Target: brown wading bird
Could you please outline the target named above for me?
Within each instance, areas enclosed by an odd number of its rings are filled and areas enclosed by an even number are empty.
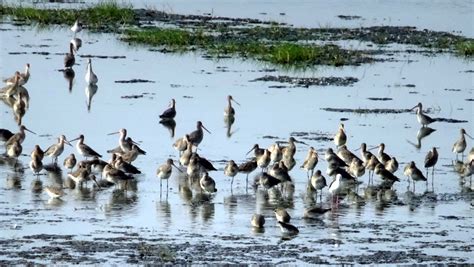
[[[434,187],[434,172],[435,166],[438,160],[438,153],[436,147],[433,147],[427,154],[425,158],[424,166],[426,169],[426,176],[428,179],[429,175],[428,170],[430,168],[432,168],[432,187]]]
[[[204,126],[201,121],[198,121],[196,125],[196,127],[197,129],[189,134],[189,136],[188,140],[191,144],[197,148],[200,143],[202,142],[204,134],[203,129],[207,131],[210,135],[212,133],[205,127]]]
[[[67,69],[71,69],[75,63],[74,50],[74,46],[71,42],[70,45],[69,53],[66,54],[64,58],[64,67]]]

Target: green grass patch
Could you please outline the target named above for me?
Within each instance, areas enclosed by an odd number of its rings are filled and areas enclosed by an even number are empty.
[[[79,18],[81,22],[91,29],[98,29],[107,26],[109,27],[124,24],[129,25],[135,23],[135,14],[131,7],[132,6],[121,6],[114,2],[104,2],[85,9],[39,9],[30,7],[16,6],[0,5],[0,16],[12,16],[17,20],[21,20],[30,23],[38,23],[42,25],[63,24],[72,25],[75,20]]]
[[[457,53],[463,56],[467,56],[470,57],[474,56],[474,40],[468,40],[464,41],[461,41],[456,44],[455,48]]]
[[[279,65],[307,66],[310,65],[331,65],[338,66],[355,63],[357,57],[362,57],[359,52],[343,50],[334,45],[327,45],[323,46],[315,45],[307,45],[285,42],[243,41],[229,40],[204,34],[203,31],[197,30],[190,31],[178,29],[155,29],[137,30],[127,30],[123,39],[126,41],[155,46],[162,46],[176,50],[186,50],[192,47],[197,47],[202,49],[215,56],[224,55],[237,55],[246,58],[250,58],[264,61]]]
[[[153,45],[154,46],[166,46],[174,48],[181,48],[185,49],[190,46],[203,46],[210,42],[211,39],[205,35],[202,31],[197,31],[193,32],[184,30],[176,29],[170,29],[152,28],[154,29],[138,30],[128,30],[125,32],[125,36],[124,40],[137,43]]]

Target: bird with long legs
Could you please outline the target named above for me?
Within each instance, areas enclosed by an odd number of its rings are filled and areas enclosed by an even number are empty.
[[[432,168],[432,188],[434,191],[434,176],[435,166],[438,160],[438,157],[439,155],[437,151],[436,147],[433,147],[427,154],[425,157],[424,166],[426,170],[426,177],[429,178],[429,174],[428,169],[431,168]]]
[[[453,145],[452,150],[456,155],[456,159],[458,159],[458,154],[461,154],[462,156],[462,160],[464,160],[464,152],[467,146],[465,135],[472,139],[474,139],[474,138],[469,135],[465,130],[466,129],[462,128],[460,130],[460,137]]]
[[[424,113],[422,108],[422,104],[420,101],[416,106],[411,109],[412,110],[416,109],[416,111],[417,121],[423,126],[421,127],[425,127],[428,125],[436,121],[436,120],[425,114]]]

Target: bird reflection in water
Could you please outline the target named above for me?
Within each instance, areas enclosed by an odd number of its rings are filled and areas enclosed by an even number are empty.
[[[65,204],[65,201],[60,198],[49,198],[47,202],[48,205],[51,206],[56,207],[60,207]]]
[[[22,119],[26,113],[28,105],[25,95],[23,92],[20,92],[18,96],[13,105],[13,110],[14,118],[18,125],[20,126],[22,123]]]
[[[205,222],[209,222],[214,218],[215,212],[215,204],[211,202],[206,202],[202,204],[201,209],[201,215],[204,223]]]
[[[60,167],[55,163],[50,163],[52,164],[47,164],[43,165],[43,168],[47,171],[47,175],[50,180],[51,180],[53,184],[60,185],[64,184],[63,183],[62,171]]]
[[[31,191],[36,194],[38,194],[42,192],[43,190],[43,184],[41,180],[39,179],[34,179],[31,184]]]
[[[110,195],[109,203],[105,205],[104,206],[104,210],[105,210],[107,214],[112,214],[118,212],[124,212],[132,210],[136,205],[138,202],[138,195],[134,193],[128,193],[127,191],[119,189],[114,189]]]
[[[234,124],[235,120],[235,116],[231,115],[229,116],[224,116],[224,121],[227,131],[226,130],[226,135],[228,138],[232,138],[231,137],[237,130],[232,131],[232,125]]]
[[[163,218],[164,220],[163,226],[167,229],[172,225],[171,214],[171,207],[170,203],[166,200],[167,201],[161,201],[161,200],[156,202],[157,217],[158,221],[162,222]]]
[[[172,138],[176,137],[175,136],[176,121],[173,119],[165,119],[167,120],[161,119],[159,123],[163,125],[169,131],[171,139]]]
[[[98,86],[95,84],[88,84],[85,88],[85,93],[87,100],[86,99],[87,109],[89,113],[91,109],[92,100],[94,96],[97,92],[98,90]]]
[[[432,133],[436,131],[437,130],[432,128],[425,126],[427,127],[420,127],[420,128],[417,133],[416,138],[416,143],[414,143],[408,140],[406,141],[409,143],[419,150],[420,148],[421,150],[422,145],[421,141]]]
[[[67,80],[68,84],[68,89],[71,94],[73,87],[73,86],[75,75],[75,73],[73,69],[71,68],[67,68],[63,70],[60,71],[63,71],[63,75],[66,80]]]
[[[22,183],[21,185],[22,180],[21,176],[20,176],[16,174],[14,175],[8,175],[7,178],[7,189],[19,190],[22,189]]]

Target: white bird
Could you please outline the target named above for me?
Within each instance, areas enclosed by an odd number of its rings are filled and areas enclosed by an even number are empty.
[[[88,63],[86,71],[85,79],[88,85],[93,85],[97,84],[98,80],[97,75],[93,72],[92,67],[91,60],[89,57],[88,62]]]
[[[82,31],[82,24],[83,23],[79,22],[79,20],[76,20],[74,24],[70,29],[74,32],[74,38],[75,36],[78,32]]]

